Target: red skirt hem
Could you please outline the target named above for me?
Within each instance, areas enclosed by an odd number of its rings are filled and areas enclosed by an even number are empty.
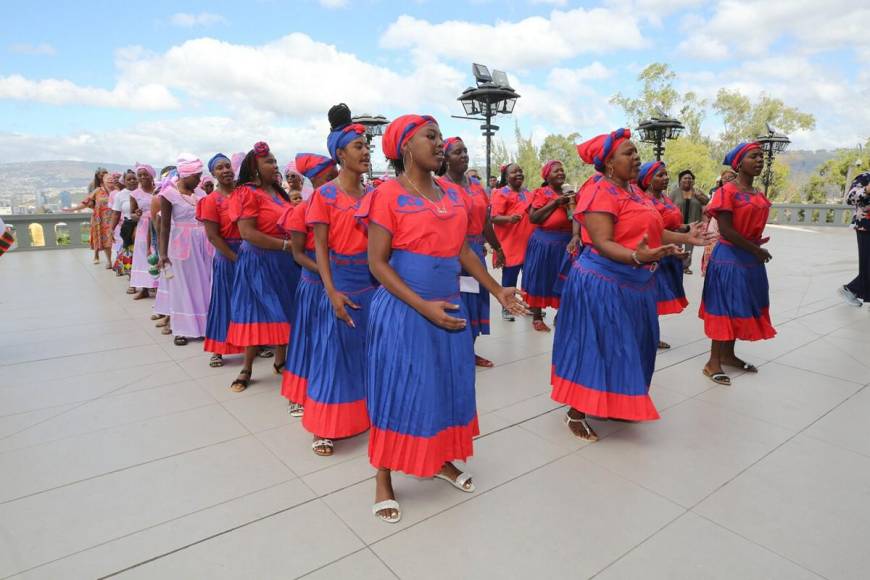
[[[284,369],[282,377],[281,395],[290,401],[299,404],[304,405],[307,398],[307,378],[299,376]]]
[[[730,341],[735,340],[754,341],[770,339],[776,335],[776,331],[770,322],[769,309],[763,309],[760,317],[733,318],[711,314],[705,311],[703,301],[699,308],[699,316],[704,322],[704,329],[706,336],[712,340],[721,341]]]
[[[480,434],[477,415],[467,425],[449,427],[428,438],[404,434],[372,427],[369,442],[369,454],[370,462],[374,467],[399,471],[416,477],[429,478],[438,473],[446,462],[455,460],[464,461],[473,454],[473,438]]]
[[[657,302],[657,314],[661,315],[678,314],[685,310],[689,303],[685,297]]]
[[[596,390],[564,379],[553,374],[551,398],[557,402],[568,405],[582,412],[594,417],[620,419],[632,421],[647,421],[658,420],[660,416],[648,394],[642,395],[627,395]]]
[[[229,343],[206,338],[203,345],[203,351],[223,355],[236,354],[240,354],[245,351],[244,347],[240,347]]]
[[[529,306],[533,308],[545,308],[549,307],[558,309],[560,305],[560,297],[542,297],[534,296],[524,293],[524,299]]]
[[[290,330],[290,324],[285,322],[273,323],[241,323],[231,322],[227,334],[227,342],[241,347],[253,346],[276,345],[284,345],[289,342]]]
[[[369,430],[370,424],[365,400],[346,403],[323,403],[310,398],[306,398],[302,424],[305,429],[315,436],[336,439],[351,437]]]

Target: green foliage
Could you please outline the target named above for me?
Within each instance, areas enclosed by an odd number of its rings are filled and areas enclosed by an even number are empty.
[[[812,114],[800,112],[797,108],[786,106],[782,100],[763,95],[753,104],[747,96],[735,91],[720,89],[712,107],[723,118],[724,130],[720,138],[722,145],[727,149],[742,141],[752,140],[767,133],[766,123],[787,134],[800,129],[807,130],[815,128],[815,120]]]
[[[568,135],[548,135],[540,147],[539,158],[541,165],[550,159],[561,161],[566,173],[566,182],[576,188],[592,174],[593,169],[582,162],[577,153],[576,145],[581,136],[575,132]]]
[[[706,142],[695,142],[688,138],[682,137],[668,143],[663,158],[668,167],[672,185],[676,185],[677,174],[684,169],[690,169],[696,175],[696,187],[705,192],[712,188],[720,173],[721,165],[714,160],[711,154],[710,147]]]
[[[804,187],[802,193],[808,203],[824,203],[829,199],[834,201],[841,202],[847,185],[847,178],[852,179],[861,172],[870,170],[870,139],[863,148],[840,150],[836,157],[822,164]]]

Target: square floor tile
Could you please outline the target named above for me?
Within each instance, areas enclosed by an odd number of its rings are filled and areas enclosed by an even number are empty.
[[[864,387],[861,391],[844,402],[807,429],[803,434],[848,449],[858,452],[870,457],[870,432],[867,421],[870,416],[870,387]]]
[[[396,580],[397,578],[377,557],[370,549],[364,549],[302,577],[306,580],[329,580],[342,579],[365,580]]]

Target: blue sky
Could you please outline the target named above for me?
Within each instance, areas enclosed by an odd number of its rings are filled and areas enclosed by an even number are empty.
[[[137,2],[17,3],[6,8],[0,56],[0,161],[47,159],[167,163],[183,151],[207,156],[216,151],[247,150],[256,139],[267,139],[284,159],[301,150],[325,150],[326,111],[334,102],[347,102],[356,113],[381,113],[389,117],[408,112],[432,113],[440,120],[445,134],[463,134],[477,159],[483,155],[477,124],[449,119],[462,111],[454,97],[471,82],[470,62],[481,62],[507,71],[522,96],[513,117],[498,122],[506,130],[515,122],[538,139],[550,132],[596,134],[624,124],[624,116],[607,102],[615,92],[635,93],[637,71],[652,61],[668,62],[678,74],[677,86],[712,98],[720,87],[737,88],[753,98],[764,91],[817,116],[817,129],[791,136],[797,148],[852,146],[870,136],[870,34],[870,8],[855,0],[765,2],[758,0],[600,0],[593,2],[546,0],[399,3],[373,0],[304,0],[293,3],[262,0],[255,2]],[[714,134],[721,128],[717,118],[709,117],[705,129]],[[513,135],[502,130],[510,146]]]

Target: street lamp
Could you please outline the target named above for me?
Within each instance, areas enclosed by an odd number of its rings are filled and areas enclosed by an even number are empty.
[[[664,144],[666,140],[675,139],[680,135],[685,128],[679,121],[666,115],[661,109],[657,108],[657,115],[641,123],[638,128],[642,142],[650,143],[654,145],[654,150],[657,161],[660,161],[664,150]]]
[[[384,128],[390,121],[381,115],[370,115],[366,114],[353,117],[351,122],[360,124],[366,127],[366,137],[367,145],[370,151],[370,157],[373,150],[372,142],[374,137],[383,136]],[[371,182],[373,175],[373,167],[370,160],[368,175]]]
[[[491,123],[492,118],[498,114],[511,114],[520,95],[510,86],[506,73],[499,70],[490,71],[486,66],[474,62],[472,69],[477,86],[466,88],[458,98],[467,116],[463,117],[453,116],[457,118],[474,120],[485,122],[480,127],[486,139],[486,178],[488,181],[491,171],[491,139],[499,128]]]
[[[757,138],[757,142],[761,145],[765,156],[765,161],[766,167],[763,180],[765,197],[767,197],[768,191],[772,177],[772,166],[775,156],[786,150],[790,142],[789,138],[784,134],[776,132],[774,128],[766,122],[767,134]]]

